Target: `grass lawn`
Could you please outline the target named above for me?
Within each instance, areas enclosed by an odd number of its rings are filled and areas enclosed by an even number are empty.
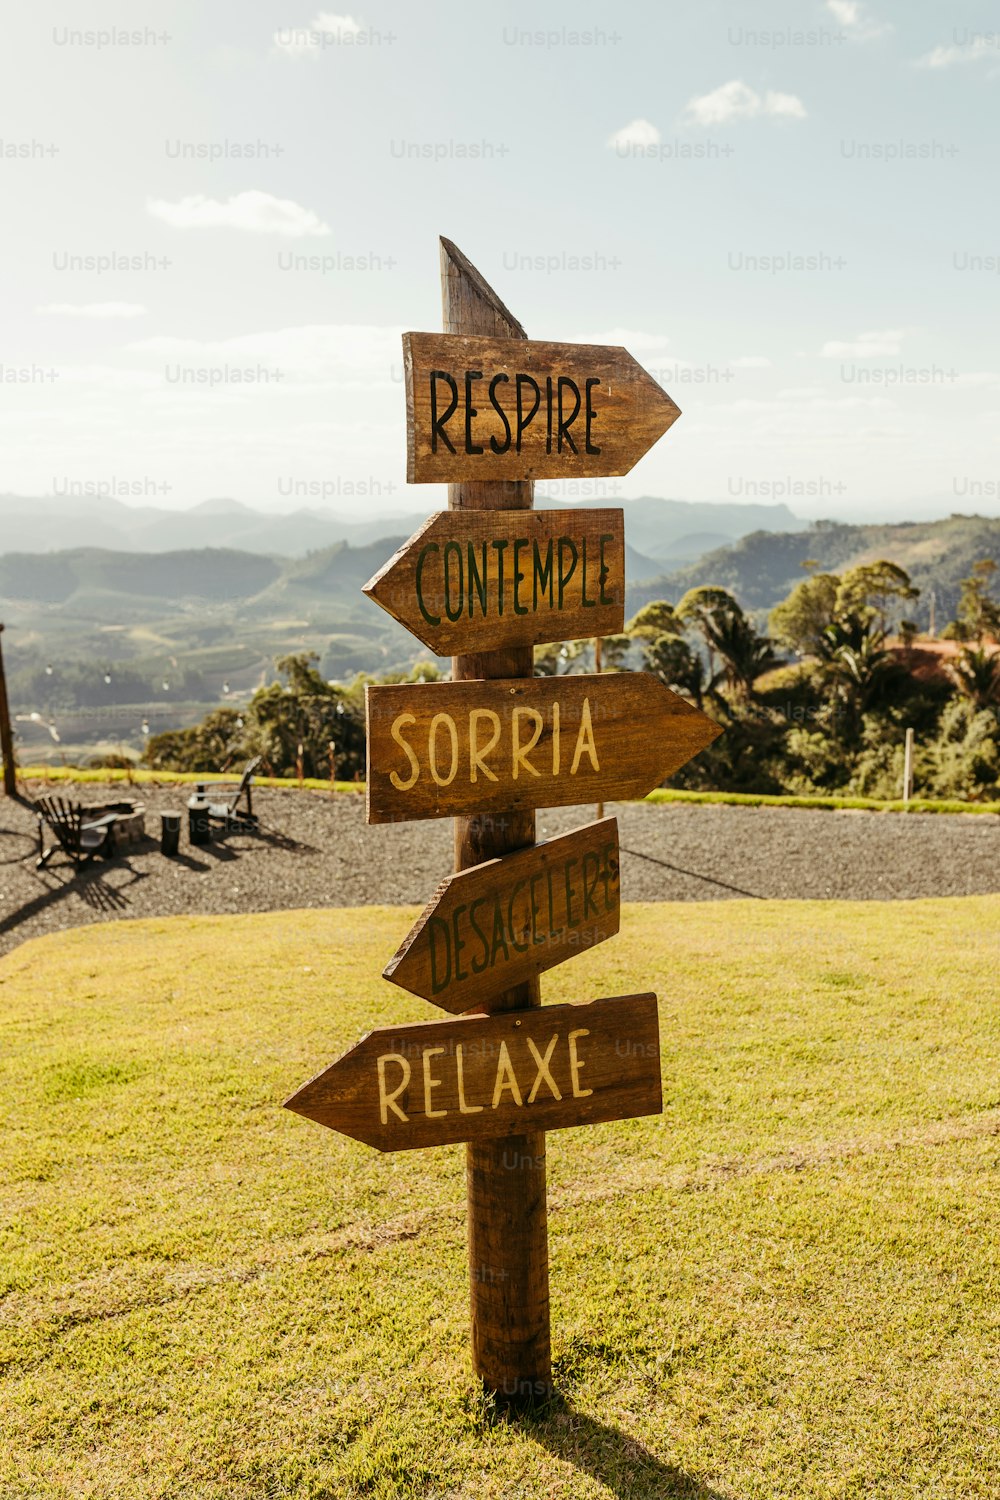
[[[664,1115],[548,1136],[553,1339],[560,1398],[542,1418],[497,1424],[475,1391],[468,1350],[463,1147],[383,1156],[280,1109],[279,1101],[372,1026],[437,1014],[378,977],[415,913],[377,908],[136,922],[80,929],[25,944],[0,962],[0,1085],[4,1107],[0,1188],[0,1494],[4,1499],[347,1500],[354,1496],[478,1500],[700,1497],[704,1500],[987,1500],[1000,1489],[1000,897],[885,904],[731,902],[627,907],[621,937],[545,976],[544,997],[561,1001],[656,987],[661,997]]]
[[[780,807],[819,810],[906,813],[966,813],[1000,815],[1000,801],[968,802],[914,797],[908,802],[898,799],[877,799],[845,795],[807,796],[709,791],[702,792],[658,787],[641,800],[654,804],[682,803]],[[17,770],[17,777],[26,787],[32,783],[125,783],[139,786],[150,783],[158,785],[239,781],[241,767],[226,773],[179,773],[138,768],[130,770],[39,766]],[[330,792],[330,781],[305,777],[301,783],[296,779],[255,775],[253,785]],[[339,782],[334,783],[334,791],[359,795],[366,791],[363,782]]]

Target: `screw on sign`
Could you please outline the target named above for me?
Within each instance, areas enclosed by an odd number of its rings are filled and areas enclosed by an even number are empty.
[[[385,970],[385,977],[452,1013],[448,1018],[371,1033],[291,1096],[286,1107],[383,1151],[466,1142],[472,1355],[481,1383],[507,1407],[530,1405],[551,1393],[545,1131],[656,1113],[662,1108],[656,995],[642,994],[542,1007],[538,975],[617,933],[620,917],[618,829],[611,817],[536,846],[534,808],[642,796],[710,743],[721,730],[701,711],[645,673],[533,679],[532,647],[537,643],[618,633],[624,620],[624,536],[621,510],[532,512],[533,478],[624,474],[679,416],[678,407],[623,349],[534,343],[475,268],[450,241],[441,240],[445,334],[404,334],[409,480],[449,483],[449,511],[431,517],[365,587],[365,592],[433,650],[454,652],[450,682],[368,688],[368,822],[454,816],[456,873],[446,879]]]

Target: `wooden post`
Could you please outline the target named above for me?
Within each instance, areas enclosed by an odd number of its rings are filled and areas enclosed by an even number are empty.
[[[3,782],[6,795],[10,797],[16,797],[16,772],[10,716],[2,652],[2,641],[0,641],[0,755],[3,761]],[[0,622],[0,635],[5,626]]]
[[[594,638],[594,669],[597,674],[602,673],[602,638],[598,636]],[[604,816],[604,803],[603,800],[596,803],[596,818],[601,820]]]
[[[913,791],[913,762],[914,732],[912,728],[907,728],[905,734],[903,789],[903,803],[908,803],[912,797]]]
[[[484,1386],[505,1407],[527,1407],[550,1396],[551,1385],[545,1133],[535,1132],[467,1144],[468,1242],[473,1362]],[[506,338],[527,338],[523,328],[464,255],[448,239],[441,238],[443,322],[445,333]],[[455,867],[458,871],[535,843],[533,811],[455,818]],[[449,508],[462,510],[532,509],[533,482],[500,480],[450,484]],[[533,677],[533,648],[517,647],[452,658],[452,680]],[[491,1013],[539,1006],[539,980],[533,979],[495,996],[485,1008]]]

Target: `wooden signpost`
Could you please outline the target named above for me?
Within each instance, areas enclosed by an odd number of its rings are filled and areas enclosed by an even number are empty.
[[[625,585],[623,511],[610,509],[581,511],[541,511],[442,512],[430,518],[365,586],[363,591],[437,654],[443,655],[473,644],[479,650],[619,633],[623,629]]]
[[[455,866],[383,973],[452,1015],[442,1019],[370,1034],[289,1099],[286,1107],[384,1151],[466,1141],[472,1354],[482,1384],[504,1407],[532,1404],[551,1394],[545,1131],[654,1113],[661,1109],[657,1001],[652,993],[541,1007],[538,974],[617,933],[621,913],[617,821],[605,818],[536,847],[534,808],[642,796],[714,739],[719,726],[650,675],[631,673],[533,679],[532,647],[536,643],[618,633],[624,618],[624,546],[621,511],[531,512],[534,477],[624,474],[678,417],[678,407],[623,349],[535,343],[455,245],[441,240],[445,334],[404,334],[410,481],[449,483],[449,512],[431,518],[366,586],[365,592],[434,650],[455,652],[450,682],[368,688],[368,822],[455,816]]]
[[[721,731],[714,721],[648,673],[619,673],[459,683],[407,684],[366,688],[368,751],[367,788],[369,823],[457,815],[496,808],[537,808],[643,796],[712,742]]]
[[[532,342],[519,338],[472,337],[410,332],[403,336],[408,428],[408,481],[416,483],[500,479],[521,480],[553,477],[625,475],[681,414],[679,408],[623,347]]]
[[[618,933],[620,922],[620,881],[617,819],[608,818],[522,851],[482,863],[446,879],[382,974],[385,978],[455,1014],[469,1010],[499,992],[527,980]]]
[[[385,1152],[504,1136],[523,1129],[546,1130],[657,1113],[662,1109],[656,996],[651,993],[489,1015],[472,1015],[372,1032],[288,1100],[287,1108]]]

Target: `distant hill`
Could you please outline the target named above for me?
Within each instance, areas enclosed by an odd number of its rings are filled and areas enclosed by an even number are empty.
[[[105,593],[160,601],[208,600],[229,601],[257,594],[280,576],[281,568],[275,560],[250,553],[209,548],[150,554],[138,554],[88,547],[66,551],[30,554],[11,552],[0,555],[0,598],[53,605],[67,605],[85,594]]]
[[[211,547],[289,558],[302,557],[345,540],[360,548],[389,536],[407,537],[423,519],[420,513],[371,514],[372,498],[360,497],[351,511],[306,507],[284,514],[262,511],[230,498],[211,499],[183,511],[133,504],[100,497],[26,497],[0,495],[0,553],[42,553],[87,547],[129,552],[169,552]],[[649,576],[694,559],[708,548],[728,544],[755,530],[800,531],[807,524],[782,505],[686,502],[649,496],[620,501],[596,497],[582,502],[549,498],[539,490],[536,507],[558,509],[620,504],[625,511],[628,544],[638,555],[630,576]]]
[[[812,559],[824,571],[835,571],[883,557],[905,567],[922,596],[907,608],[907,614],[925,628],[929,624],[930,596],[934,592],[938,628],[952,618],[958,603],[960,581],[978,560],[991,557],[1000,565],[1000,519],[955,515],[938,521],[864,526],[821,521],[801,532],[782,534],[757,531],[732,545],[710,551],[691,564],[629,588],[628,602],[630,613],[652,599],[665,598],[675,603],[688,588],[711,584],[729,589],[748,610],[766,611],[773,607],[805,576],[803,564]]]

